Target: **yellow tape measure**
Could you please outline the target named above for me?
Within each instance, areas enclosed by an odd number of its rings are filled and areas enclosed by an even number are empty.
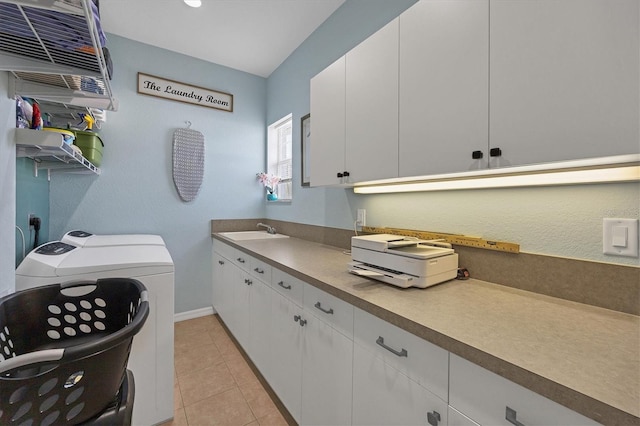
[[[427,231],[413,230],[395,228],[377,227],[366,226],[362,228],[362,232],[373,233],[384,233],[398,235],[408,236],[426,240],[437,239],[441,239],[448,243],[453,244],[472,247],[514,253],[519,253],[520,244],[507,242],[486,240],[478,237],[472,237],[459,234],[452,234]]]

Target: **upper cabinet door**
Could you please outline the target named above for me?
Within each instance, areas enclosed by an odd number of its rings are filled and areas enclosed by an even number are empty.
[[[400,15],[399,90],[400,123],[399,132],[399,149],[400,177],[463,171],[487,167],[488,151],[489,29],[489,0],[438,1],[422,0]],[[483,158],[473,160],[472,151],[480,151]]]
[[[343,56],[310,80],[310,95],[311,103],[310,110],[312,122],[312,144],[309,157],[310,161],[310,186],[319,186],[334,185],[342,183],[341,179],[337,177],[337,173],[342,173],[345,169],[345,57]]]
[[[633,153],[639,153],[639,6],[638,0],[491,0],[490,17],[490,95],[490,144],[502,150],[502,157],[491,158],[492,166],[505,166]]]
[[[394,177],[398,175],[398,17],[346,54],[346,170],[349,174],[348,183]]]

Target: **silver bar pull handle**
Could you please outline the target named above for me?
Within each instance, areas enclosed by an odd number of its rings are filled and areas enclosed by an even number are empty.
[[[264,274],[264,270],[258,267],[257,267],[253,269],[255,270],[254,271],[260,274]]]
[[[408,353],[406,349],[403,348],[399,351],[396,350],[384,344],[384,338],[380,335],[376,341],[377,344],[382,347],[399,357],[408,357]]]
[[[281,282],[278,282],[278,285],[283,288],[287,290],[290,290],[292,288],[291,285],[285,285],[283,281],[279,281]]]
[[[525,425],[517,420],[517,411],[507,406],[506,409],[505,419],[509,422],[516,426],[525,426]]]
[[[334,312],[332,308],[331,308],[327,310],[322,307],[320,302],[317,302],[314,306],[318,309],[327,314],[334,314]]]
[[[239,257],[238,259],[237,257],[237,261],[240,263],[245,263],[245,260],[244,259]]]

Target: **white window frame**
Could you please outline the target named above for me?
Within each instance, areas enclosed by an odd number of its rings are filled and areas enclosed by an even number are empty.
[[[275,192],[278,197],[278,201],[292,201],[293,172],[293,126],[292,113],[280,119],[268,126],[267,139],[267,173],[281,177],[281,181],[276,187]],[[287,139],[282,139],[282,131],[289,134],[284,136]]]

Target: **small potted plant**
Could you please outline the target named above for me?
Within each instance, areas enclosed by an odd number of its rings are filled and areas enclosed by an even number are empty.
[[[267,200],[272,201],[276,201],[278,198],[276,192],[275,194],[275,189],[277,185],[281,180],[281,178],[277,176],[261,172],[256,175],[259,182],[263,184],[263,185],[267,191]]]

